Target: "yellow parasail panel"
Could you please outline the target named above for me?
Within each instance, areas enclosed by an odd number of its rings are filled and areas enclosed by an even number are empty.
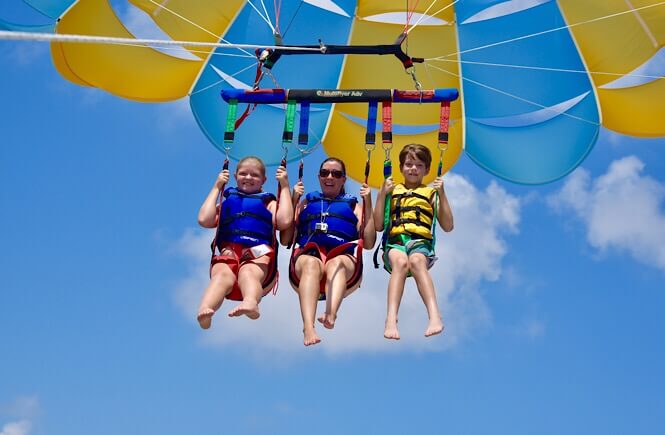
[[[347,166],[347,173],[356,180],[363,181],[366,156],[364,144],[367,113],[367,103],[336,104],[323,143],[327,154],[343,159]],[[398,59],[391,55],[347,55],[338,87],[342,89],[390,89],[415,90],[415,84]],[[402,147],[409,143],[420,143],[427,146],[432,152],[433,162],[424,182],[430,182],[436,175],[440,153],[438,149],[438,128],[440,109],[439,103],[417,104],[393,103],[392,121],[395,131],[403,126],[414,127],[432,125],[432,132],[412,135],[393,134],[393,145],[391,156],[395,180],[400,182],[398,154]],[[404,25],[380,23],[364,20],[365,17],[392,12],[404,12],[399,5],[390,10],[383,1],[359,1],[357,15],[354,20],[350,45],[376,45],[393,43],[404,29]],[[408,55],[415,57],[429,58],[457,52],[455,27],[451,25],[419,26],[409,34]],[[416,74],[424,89],[443,88],[459,88],[459,71],[457,57],[451,57],[452,62],[433,63],[435,68],[416,63]],[[444,171],[453,166],[461,154],[463,131],[461,98],[451,104],[451,116],[450,140],[448,148],[444,155]],[[379,187],[383,182],[383,163],[386,155],[381,148],[381,132],[376,136],[377,148],[372,152],[369,185]],[[453,21],[451,7],[436,17],[449,23]],[[345,115],[363,119],[360,124],[349,119]],[[430,15],[443,7],[448,1],[431,10]],[[381,106],[379,105],[378,126],[381,122]],[[423,13],[426,5],[418,8],[417,12]]]
[[[648,80],[644,83],[617,85],[623,76],[632,73],[645,64],[665,45],[665,4],[641,9],[655,3],[651,0],[604,0],[600,2],[584,2],[577,0],[560,0],[559,3],[568,24],[584,23],[570,28],[581,52],[596,88],[600,103],[603,125],[609,129],[621,133],[636,136],[649,137],[665,135],[665,80],[662,76],[664,72],[660,72],[661,78]],[[601,73],[612,73],[620,75],[599,74]],[[600,20],[614,14],[619,15]],[[591,20],[597,21],[586,23]]]
[[[225,0],[221,1],[203,0],[128,0],[133,4],[148,13],[158,26],[174,40],[182,41],[219,42],[221,35],[225,34],[228,28],[239,11],[245,3],[245,0]],[[204,58],[206,53],[210,52],[213,48],[203,48],[204,53],[197,51],[195,55]]]
[[[155,102],[175,100],[186,96],[202,65],[203,61],[184,60],[164,54],[148,47],[87,43],[53,43],[51,51],[55,66],[64,77],[78,84],[85,84],[103,89],[113,94],[132,100],[147,102]],[[127,38],[134,38],[122,24],[106,0],[78,0],[61,18],[56,27],[56,32],[60,34],[85,35]]]

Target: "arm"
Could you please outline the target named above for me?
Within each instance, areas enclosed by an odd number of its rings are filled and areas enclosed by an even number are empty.
[[[281,231],[286,229],[292,226],[294,215],[293,205],[289,185],[288,174],[285,167],[282,166],[277,169],[276,177],[278,182],[279,196],[279,204],[274,219],[276,228]]]
[[[438,193],[439,199],[438,209],[436,211],[439,224],[443,231],[448,232],[452,231],[454,226],[452,211],[447,198],[444,187],[443,177],[439,177],[434,181],[433,186]]]
[[[200,208],[198,216],[198,222],[202,227],[209,228],[215,228],[217,225],[217,200],[222,189],[229,179],[229,170],[223,170],[218,176],[214,185]]]
[[[294,186],[292,196],[291,194],[293,208],[295,211],[294,215],[291,218],[291,225],[287,228],[280,231],[280,243],[284,246],[288,246],[295,237],[294,235],[297,231],[295,227],[296,218],[302,209],[302,206],[298,204],[300,199],[304,193],[304,185],[302,181],[298,181]]]
[[[392,177],[389,177],[384,180],[384,182],[379,191],[377,197],[377,202],[373,212],[373,219],[375,227],[375,231],[380,232],[384,230],[384,220],[385,202],[387,194],[391,192],[394,188],[394,183]]]
[[[292,224],[284,230],[280,231],[280,243],[284,246],[288,246],[291,242],[291,241],[296,239],[297,235],[297,230],[294,218]],[[296,205],[295,212],[295,216],[298,216],[304,207],[306,203],[303,201]]]
[[[360,190],[360,194],[364,201],[364,207],[365,219],[363,233],[359,235],[363,238],[364,249],[372,249],[376,241],[376,233],[372,206],[371,189],[367,184],[363,184]],[[356,204],[355,213],[359,220],[359,227],[363,211],[363,204]]]
[[[304,192],[304,185],[303,183],[300,179],[294,186],[293,188],[292,199],[293,208],[295,209],[301,197],[303,196]]]

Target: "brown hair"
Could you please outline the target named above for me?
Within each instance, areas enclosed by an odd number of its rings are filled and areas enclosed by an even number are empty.
[[[237,174],[237,168],[239,168],[243,163],[247,162],[252,161],[258,164],[260,170],[263,176],[265,177],[266,169],[264,162],[259,158],[255,156],[247,156],[239,161],[237,165],[236,172]]]
[[[404,146],[400,152],[399,157],[400,166],[401,168],[404,164],[408,155],[419,160],[425,163],[426,168],[429,169],[431,164],[432,158],[431,152],[428,148],[421,144],[412,143]]]
[[[345,164],[341,159],[334,157],[329,157],[323,161],[320,166],[319,170],[321,170],[322,169],[324,164],[328,162],[335,162],[341,165],[343,176],[346,177],[346,169]],[[340,195],[345,194],[345,187],[343,184],[342,187],[340,191]]]

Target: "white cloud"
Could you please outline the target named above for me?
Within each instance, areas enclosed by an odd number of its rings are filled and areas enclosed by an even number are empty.
[[[517,232],[520,216],[520,201],[493,182],[482,192],[463,177],[450,173],[446,178],[446,189],[455,216],[455,230],[451,233],[437,232],[437,253],[440,258],[431,271],[437,290],[439,304],[443,312],[446,329],[441,337],[423,338],[427,322],[426,311],[412,279],[408,279],[400,312],[400,342],[384,339],[383,334],[386,306],[386,292],[389,275],[383,270],[374,269],[370,251],[365,253],[364,285],[342,303],[336,328],[332,332],[317,326],[322,343],[314,347],[328,353],[414,351],[439,350],[450,348],[475,332],[491,323],[491,313],[480,292],[482,281],[498,281],[502,272],[501,262],[508,249],[503,234]],[[230,319],[226,315],[233,303],[227,301],[215,316],[211,330],[201,332],[205,342],[211,345],[229,347],[262,354],[271,351],[271,357],[286,357],[287,353],[302,350],[302,326],[297,296],[288,283],[288,263],[290,252],[282,248],[279,259],[280,283],[277,297],[267,296],[261,304],[262,318],[255,322],[244,318]],[[202,292],[208,281],[209,245],[214,233],[190,229],[185,232],[175,248],[190,260],[191,270],[187,277],[178,283],[175,293],[176,302],[193,324]],[[319,312],[323,311],[323,304],[319,305]]]
[[[0,414],[10,415],[22,419],[31,419],[36,417],[40,411],[40,405],[38,397],[33,395],[34,396],[18,396],[13,402],[0,404]]]
[[[548,199],[550,206],[562,213],[570,211],[586,225],[586,237],[591,246],[603,253],[613,250],[627,253],[639,262],[665,270],[665,215],[662,205],[665,194],[665,185],[648,176],[642,175],[645,164],[635,156],[629,156],[612,163],[606,174],[592,180],[587,170],[579,169],[570,176],[561,190]]]
[[[46,59],[50,57],[49,44],[44,42],[13,41],[7,50],[8,58],[10,62],[22,67],[32,65],[43,59]]]
[[[21,421],[12,422],[5,424],[0,432],[0,435],[25,435],[29,434],[32,426],[30,422],[26,420],[19,420]]]

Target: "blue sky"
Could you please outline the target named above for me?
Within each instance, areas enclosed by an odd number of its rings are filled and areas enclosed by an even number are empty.
[[[1,289],[0,294],[0,435],[25,435],[233,433],[346,433],[563,434],[653,434],[663,427],[665,310],[665,139],[632,139],[605,131],[582,167],[561,181],[540,187],[517,186],[492,177],[463,156],[445,181],[457,223],[453,233],[438,236],[439,263],[432,269],[447,327],[443,335],[425,340],[426,315],[412,284],[408,287],[400,314],[401,342],[386,341],[382,336],[387,274],[367,266],[363,288],[343,303],[335,331],[321,331],[323,342],[312,348],[303,347],[297,297],[283,278],[277,296],[264,299],[259,322],[217,316],[210,331],[200,331],[195,320],[196,307],[207,278],[208,244],[213,235],[196,227],[196,214],[219,169],[221,157],[199,130],[185,102],[142,105],[68,83],[53,70],[46,44],[0,42],[2,112],[0,162]],[[310,169],[320,160],[320,153],[310,158]]]

